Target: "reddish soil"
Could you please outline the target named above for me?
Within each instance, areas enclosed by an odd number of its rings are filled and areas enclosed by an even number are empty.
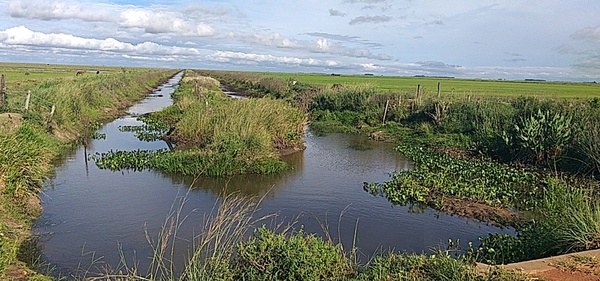
[[[589,273],[585,273],[577,271],[565,271],[558,269],[553,269],[545,271],[540,272],[530,275],[534,278],[537,278],[541,280],[552,281],[600,281],[600,277]]]
[[[456,215],[476,220],[482,222],[489,223],[496,226],[503,226],[512,225],[524,221],[523,217],[511,210],[506,208],[496,207],[485,204],[469,198],[460,198],[444,197],[441,206],[435,206],[435,209],[448,214]]]
[[[600,249],[587,251],[556,256],[535,260],[533,260],[498,266],[505,270],[513,270],[519,273],[528,274],[532,280],[561,281],[590,281],[595,280],[600,281]],[[478,264],[478,268],[483,274],[496,266],[490,266],[483,264]]]

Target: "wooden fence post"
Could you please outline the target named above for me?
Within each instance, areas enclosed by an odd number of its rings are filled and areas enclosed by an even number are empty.
[[[52,123],[51,122],[53,118],[54,112],[55,114],[55,109],[56,109],[55,105],[52,105],[52,106],[49,119],[48,123]]]
[[[49,117],[47,121],[46,128],[48,132],[51,132],[52,130],[52,122],[53,116],[55,112],[56,107],[54,106],[56,105],[52,105],[51,111]]]
[[[441,82],[438,82],[437,87],[438,94],[438,98],[440,98],[441,94]]]
[[[31,96],[31,92],[32,91],[28,90],[25,104],[25,110],[28,110],[29,109],[29,105]]]
[[[6,89],[5,78],[5,74],[1,74],[0,81],[0,107],[2,107],[5,105],[6,101]]]
[[[386,104],[383,116],[382,123],[383,127],[385,124],[386,117],[388,110],[389,102],[389,98],[387,101],[386,99]]]
[[[419,83],[417,86],[417,92],[416,96],[417,98],[418,106],[421,107],[421,86]]]

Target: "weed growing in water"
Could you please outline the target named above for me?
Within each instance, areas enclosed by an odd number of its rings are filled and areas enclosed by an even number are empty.
[[[413,170],[396,172],[392,176],[391,181],[379,184],[365,183],[365,190],[375,195],[380,194],[395,204],[420,203],[435,207],[441,205],[445,196],[472,198],[493,206],[507,207],[512,206],[518,206],[523,209],[534,209],[540,191],[538,186],[543,178],[537,172],[514,168],[485,159],[474,161],[454,158],[444,153],[432,152],[422,148],[404,144],[396,149],[416,162]]]

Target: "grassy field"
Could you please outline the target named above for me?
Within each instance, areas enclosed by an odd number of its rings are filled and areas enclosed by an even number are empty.
[[[445,97],[470,95],[474,96],[501,97],[531,96],[541,98],[564,99],[588,99],[600,96],[600,84],[591,83],[542,82],[538,81],[511,81],[464,79],[449,78],[415,77],[371,76],[347,75],[337,76],[321,74],[283,73],[261,73],[264,75],[296,80],[302,83],[323,86],[330,86],[337,83],[342,84],[372,84],[381,93],[397,93],[414,95],[417,89],[417,85],[421,84],[421,92],[428,94],[437,94],[438,82],[441,87],[441,95]]]
[[[0,62],[0,74],[6,74],[6,86],[7,92],[19,93],[18,92],[24,93],[28,90],[32,89],[44,80],[59,78],[75,78],[78,71],[85,71],[85,75],[90,74],[94,74],[98,71],[104,74],[109,73],[122,72],[125,68],[91,66],[69,65],[30,64],[14,63],[4,63]]]

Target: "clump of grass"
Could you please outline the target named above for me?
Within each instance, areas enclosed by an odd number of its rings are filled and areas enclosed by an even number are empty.
[[[571,185],[557,179],[551,179],[545,189],[541,204],[535,211],[535,218],[526,225],[519,229],[516,237],[493,234],[481,239],[482,243],[479,250],[483,261],[490,263],[507,263],[550,256],[560,254],[600,248],[600,204],[593,196],[594,183],[587,187],[580,185]]]
[[[254,236],[238,246],[238,253],[234,264],[235,270],[238,274],[237,279],[242,280],[266,280],[270,279],[279,280],[343,280],[354,274],[352,263],[345,256],[340,245],[335,245],[313,235],[306,234],[301,230],[293,235],[277,234],[263,227],[256,230]]]
[[[61,143],[47,135],[42,128],[29,124],[25,124],[12,134],[0,135],[0,177],[5,185],[4,189],[1,192],[10,198],[19,200],[35,195],[42,184],[44,178],[52,168],[51,162],[58,154],[61,147]]]
[[[366,271],[359,275],[358,280],[440,280],[478,280],[478,275],[471,264],[461,261],[442,253],[436,255],[397,254],[389,254],[375,258],[369,265]]]
[[[545,233],[546,238],[549,243],[546,247],[546,251],[553,253],[566,253],[599,248],[600,246],[600,203],[593,196],[593,191],[584,187],[572,186],[567,185],[554,179],[549,185],[543,200],[543,204],[540,209],[540,217],[536,223]]]

